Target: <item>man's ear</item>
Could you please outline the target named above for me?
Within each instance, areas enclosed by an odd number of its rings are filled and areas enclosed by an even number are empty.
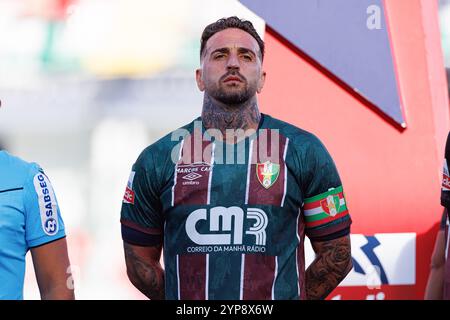
[[[200,68],[198,69],[196,69],[196,79],[197,85],[199,89],[199,90],[203,92],[205,90],[205,86],[202,77],[202,69]]]
[[[261,93],[261,92],[263,88],[265,83],[266,73],[267,72],[263,71],[262,70],[260,78],[258,82],[257,91],[257,93]]]

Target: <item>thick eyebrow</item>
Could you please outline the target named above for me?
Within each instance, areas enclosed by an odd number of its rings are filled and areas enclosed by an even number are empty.
[[[227,48],[219,48],[217,49],[216,49],[209,54],[212,55],[215,53],[229,53],[230,50]]]
[[[256,54],[251,50],[247,48],[241,47],[238,48],[238,53],[248,53],[255,57],[256,57]],[[230,52],[229,48],[223,47],[225,48],[219,48],[212,51],[210,55],[213,55],[215,53],[228,53]]]
[[[248,53],[254,57],[256,57],[256,54],[251,50],[247,48],[240,47],[239,49],[238,47],[238,53]]]

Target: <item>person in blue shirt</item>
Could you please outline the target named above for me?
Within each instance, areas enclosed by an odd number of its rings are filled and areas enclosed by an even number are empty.
[[[48,178],[37,163],[29,163],[11,155],[7,151],[0,150],[0,299],[6,299],[10,300],[23,299],[23,291],[25,268],[25,257],[28,251],[31,251],[36,277],[42,299],[74,299],[74,293],[66,242],[64,225],[53,189]]]

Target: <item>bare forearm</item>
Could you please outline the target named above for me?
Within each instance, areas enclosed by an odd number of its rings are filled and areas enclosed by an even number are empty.
[[[37,281],[42,301],[43,300],[74,300],[74,285],[72,275],[70,271],[70,263],[67,250],[66,238],[62,238],[37,247],[31,248],[31,252]]]
[[[56,286],[47,290],[42,290],[41,293],[41,299],[44,300],[73,300],[75,299],[74,290],[70,289],[65,285],[59,285],[61,286]]]
[[[150,299],[155,300],[161,300],[165,298],[164,279],[164,272],[160,266],[151,265],[147,265],[143,263],[138,262],[135,266],[134,270],[128,269],[128,277],[135,287]]]
[[[425,294],[425,300],[442,300],[443,298],[443,294],[444,276],[445,270],[444,266],[438,266],[440,267],[432,268],[431,270],[426,289]]]
[[[306,271],[306,291],[307,299],[312,300],[324,299],[332,292],[351,270],[352,266],[350,248],[346,246],[343,242],[338,241],[332,245],[327,243],[322,250],[318,254],[316,258]]]
[[[440,230],[437,235],[433,252],[431,260],[430,271],[424,298],[427,300],[443,300],[443,294],[445,271],[445,247],[446,243],[445,238],[445,230]]]
[[[150,262],[144,259],[133,251],[132,248],[125,244],[125,250],[127,270],[127,274],[130,280],[135,287],[150,299],[155,300],[161,300],[165,298],[164,270],[162,268],[159,262]]]

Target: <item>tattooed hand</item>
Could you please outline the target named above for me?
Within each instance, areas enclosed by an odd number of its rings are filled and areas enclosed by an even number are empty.
[[[346,236],[334,240],[319,242],[315,242],[311,241],[313,247],[316,254],[316,258],[306,271],[306,291],[307,299],[310,300],[324,299],[330,294],[352,269],[350,237]]]
[[[145,247],[135,246],[124,242],[124,247],[127,270],[127,275],[134,286],[150,299],[155,300],[161,300],[165,298],[164,270],[162,268],[159,261],[160,259],[162,247],[161,246],[151,247]]]

